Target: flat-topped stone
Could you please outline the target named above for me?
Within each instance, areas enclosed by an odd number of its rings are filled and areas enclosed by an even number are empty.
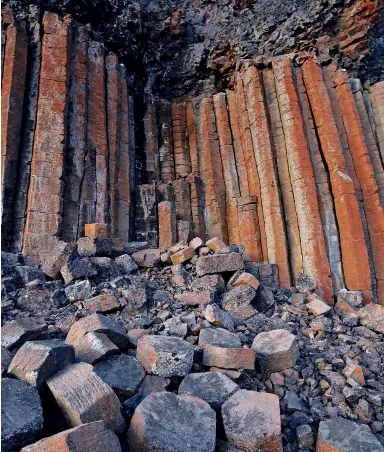
[[[199,257],[196,263],[196,271],[198,276],[202,276],[208,274],[223,273],[230,272],[234,272],[242,269],[244,264],[243,257],[238,253],[231,253],[227,254],[219,254],[204,256]]]
[[[5,324],[1,329],[1,345],[5,347],[6,349],[11,350],[20,346],[27,341],[35,339],[47,328],[47,324],[38,322],[33,318],[19,318]]]
[[[120,352],[119,348],[112,342],[106,334],[95,332],[89,332],[83,336],[79,336],[71,342],[75,350],[76,362],[85,362],[94,365],[103,360],[113,355],[119,354]]]

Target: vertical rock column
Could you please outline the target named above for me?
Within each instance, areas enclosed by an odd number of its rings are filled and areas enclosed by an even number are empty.
[[[143,184],[145,185],[137,185],[135,188],[135,198],[136,202],[135,215],[135,226],[136,240],[141,241],[147,241],[150,247],[156,248],[158,245],[158,223],[157,200],[157,194],[156,185]]]
[[[336,216],[340,233],[340,244],[345,280],[348,290],[363,290],[366,300],[372,301],[368,255],[365,244],[364,235],[357,199],[355,193],[353,182],[348,172],[339,137],[337,128],[332,115],[332,109],[322,77],[321,68],[312,60],[307,60],[303,66],[303,77],[312,109],[323,155],[327,164],[335,204]]]
[[[159,247],[170,247],[175,244],[177,240],[176,219],[176,212],[175,205],[168,201],[163,201],[158,204],[159,228]]]
[[[295,70],[297,90],[302,112],[304,127],[307,139],[317,190],[320,213],[325,239],[330,267],[333,286],[336,293],[345,287],[341,256],[339,232],[336,219],[332,192],[329,181],[329,175],[325,166],[319,145],[317,132],[315,126],[306,90],[302,76],[301,68],[297,67]]]
[[[149,98],[146,102],[144,118],[144,129],[145,141],[144,145],[145,157],[145,163],[146,177],[148,182],[152,182],[159,181],[160,177],[159,169],[159,158],[158,135],[156,112],[156,107],[153,99]]]
[[[240,243],[240,236],[237,200],[240,196],[239,186],[234,151],[232,143],[232,138],[227,108],[226,97],[225,93],[220,93],[213,96],[214,109],[220,148],[221,158],[224,174],[224,180],[226,192],[226,215],[228,227],[229,244],[236,244]]]
[[[247,175],[249,191],[249,195],[257,197],[257,207],[258,219],[263,260],[268,261],[268,254],[267,243],[263,210],[261,195],[259,176],[258,174],[253,146],[247,107],[242,78],[240,74],[236,74],[235,95],[237,115],[239,121],[241,141]]]
[[[60,234],[61,228],[63,199],[62,198],[62,185],[66,122],[68,73],[68,55],[70,35],[70,20],[67,16],[63,21],[56,14],[45,13],[43,21],[44,34],[42,44],[42,58],[36,126],[33,155],[31,169],[31,179],[28,196],[28,209],[24,237],[23,252],[36,259],[50,252],[55,245]]]
[[[115,174],[116,185],[115,190],[116,199],[115,202],[115,209],[117,212],[115,223],[116,226],[115,235],[124,241],[130,240],[131,205],[131,201],[134,184],[134,173],[132,161],[134,158],[134,129],[133,114],[130,118],[130,109],[133,109],[133,98],[129,95],[126,77],[126,70],[124,65],[120,64],[117,69],[118,99],[117,138],[118,138]]]
[[[380,201],[383,208],[384,208],[384,173],[383,164],[381,160],[380,154],[371,125],[363,96],[363,88],[359,79],[351,79],[349,81],[359,115],[367,147],[379,192]],[[384,101],[384,95],[383,97],[383,103]]]
[[[69,100],[67,134],[67,144],[64,163],[64,193],[63,216],[61,236],[63,240],[68,242],[75,241],[79,238],[79,221],[81,194],[81,187],[84,175],[86,148],[87,110],[87,57],[88,35],[84,27],[73,22],[72,31],[72,42],[70,58],[70,63],[71,71],[69,85]]]
[[[324,237],[322,229],[313,171],[303,125],[302,117],[298,97],[294,83],[290,61],[283,66],[274,68],[276,88],[287,149],[288,162],[294,194],[300,232],[301,246],[303,257],[303,267],[304,273],[311,276],[315,281],[317,289],[328,303],[333,304],[333,293],[332,284]]]
[[[198,153],[197,140],[196,127],[193,102],[186,102],[186,120],[188,140],[189,150],[191,165],[191,173],[195,175],[199,175],[199,168]]]
[[[28,40],[24,24],[18,24],[14,23],[8,25],[6,32],[6,42],[2,83],[1,110],[2,117],[1,136],[1,167],[2,189],[2,249],[10,251],[13,228],[13,208],[18,172],[17,166],[22,125],[24,94],[27,64]]]
[[[287,234],[289,249],[289,257],[291,270],[294,281],[303,270],[301,245],[300,240],[300,235],[296,211],[292,186],[288,164],[284,133],[282,125],[275,87],[273,72],[271,69],[265,69],[262,73],[265,92],[265,97],[271,124],[271,131],[273,138],[276,155],[276,160],[284,211],[284,216]]]
[[[171,105],[170,101],[162,99],[157,102],[157,119],[159,130],[159,154],[160,162],[161,180],[166,183],[173,181],[175,177],[172,132]]]
[[[376,133],[382,161],[384,164],[384,80],[373,85],[371,85],[369,89],[370,95],[376,127]]]
[[[348,141],[356,171],[357,176],[362,190],[363,203],[369,232],[374,266],[377,283],[377,291],[379,303],[384,305],[384,210],[380,202],[378,187],[375,178],[358,112],[348,80],[346,72],[339,72],[335,77],[336,89],[340,108],[342,112],[344,124],[347,132]],[[361,272],[361,262],[359,262],[359,268]],[[370,301],[369,297],[366,302]]]
[[[108,149],[106,108],[106,85],[105,62],[105,49],[104,44],[98,42],[90,41],[88,49],[88,59],[89,71],[88,86],[89,90],[88,113],[88,132],[87,130],[88,147],[95,153],[96,171],[96,178],[95,182],[96,186],[95,223],[106,223],[108,189],[107,185],[108,175]]]
[[[177,221],[183,221],[188,222],[189,226],[190,236],[193,228],[192,223],[191,198],[190,189],[190,185],[187,179],[178,179],[173,181],[172,185],[175,197],[176,211],[176,215]]]
[[[188,176],[191,172],[191,165],[188,142],[186,116],[186,105],[184,102],[172,103],[172,130],[173,134],[174,156],[176,178]]]
[[[280,197],[278,182],[274,165],[274,156],[273,143],[271,139],[268,121],[260,75],[256,68],[252,66],[247,69],[243,75],[244,88],[247,101],[247,106],[258,173],[259,173],[260,188],[268,250],[268,262],[278,265],[280,282],[283,287],[291,287],[291,281],[283,212]]]
[[[212,98],[206,98],[201,101],[199,112],[199,123],[198,136],[200,151],[199,156],[200,160],[199,164],[204,187],[205,214],[207,234],[208,238],[218,237],[226,243],[228,243],[228,234],[226,216],[226,198],[222,166],[218,139],[212,102]]]
[[[41,59],[41,26],[40,7],[35,5],[29,5],[28,52],[28,68],[26,86],[26,95],[24,99],[24,117],[23,132],[21,138],[18,168],[18,181],[15,196],[13,216],[13,235],[12,252],[19,253],[22,251],[24,230],[26,218],[27,210],[28,187],[30,182],[31,164],[36,121],[37,104],[39,88],[39,82]]]
[[[190,185],[191,204],[192,220],[192,231],[194,237],[200,237],[204,242],[206,238],[206,231],[204,213],[204,194],[203,183],[200,177],[192,174],[187,179]]]

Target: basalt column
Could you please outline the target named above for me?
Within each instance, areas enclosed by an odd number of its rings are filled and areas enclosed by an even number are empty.
[[[372,104],[373,112],[375,121],[377,138],[380,151],[381,155],[382,162],[384,163],[384,80],[373,85],[369,87],[370,97]]]

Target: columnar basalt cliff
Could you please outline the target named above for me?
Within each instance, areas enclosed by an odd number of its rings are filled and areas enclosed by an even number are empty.
[[[164,211],[163,201],[172,202],[176,213],[175,241],[218,237],[227,244],[243,244],[246,261],[255,264],[266,262],[277,265],[281,287],[292,287],[301,273],[313,277],[319,294],[330,304],[335,293],[344,288],[363,291],[367,303],[374,301],[384,304],[384,259],[383,80],[371,84],[350,76],[330,55],[331,45],[318,38],[316,50],[308,48],[282,56],[243,59],[225,74],[225,82],[183,95],[164,98],[148,83],[143,93],[136,85],[132,74],[92,31],[69,16],[47,12],[39,19],[39,8],[31,6],[27,22],[16,20],[11,10],[3,9],[2,33],[4,52],[2,96],[2,179],[3,199],[2,222],[2,248],[7,251],[22,252],[39,261],[50,254],[58,241],[74,242],[84,235],[84,224],[99,223],[107,225],[109,235],[125,241],[137,239],[159,247],[159,221]],[[343,12],[339,19],[340,49],[353,60],[356,50],[368,43],[369,25],[377,20],[374,2],[369,7],[353,6],[361,24],[359,31]]]

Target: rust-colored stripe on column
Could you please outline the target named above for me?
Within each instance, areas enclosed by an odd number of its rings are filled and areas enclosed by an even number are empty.
[[[256,165],[248,114],[247,107],[242,78],[239,72],[236,76],[235,91],[235,95],[238,119],[239,121],[242,147],[244,156],[245,165],[247,173],[249,192],[250,196],[256,196],[257,200],[257,210],[261,244],[263,257],[263,261],[267,261],[268,257],[267,243],[264,218],[261,195],[259,177]]]
[[[280,284],[284,287],[291,287],[291,281],[286,237],[284,219],[274,161],[273,143],[270,134],[267,113],[265,107],[263,88],[260,75],[258,71],[254,66],[250,66],[243,74],[244,89],[246,94],[248,112],[251,130],[253,144],[260,184],[261,192],[261,196],[268,250],[268,262],[278,265]]]
[[[312,109],[323,154],[327,164],[335,204],[336,216],[338,223],[340,235],[340,242],[345,281],[349,290],[363,290],[366,300],[372,300],[368,254],[365,244],[364,233],[357,200],[352,179],[349,175],[338,133],[337,127],[332,115],[332,108],[322,76],[321,68],[310,58],[303,64],[303,77]]]
[[[262,262],[262,255],[260,231],[258,226],[257,207],[257,197],[253,195],[238,197],[238,212],[240,228],[240,244],[245,247],[245,253],[244,255],[245,261],[255,264]]]
[[[359,115],[368,151],[375,177],[377,185],[378,186],[381,205],[384,209],[384,173],[383,164],[381,160],[380,154],[373,131],[372,130],[371,125],[363,96],[363,88],[359,79],[350,79],[349,81]]]
[[[168,183],[174,180],[175,178],[174,158],[173,151],[172,129],[171,118],[171,102],[165,99],[157,100],[157,119],[159,130],[159,153],[161,177],[162,182]]]
[[[208,238],[218,237],[226,243],[228,243],[228,234],[226,217],[225,192],[225,187],[221,160],[213,107],[211,98],[204,98],[201,102],[197,116],[199,121],[198,134],[200,153],[199,157],[200,159],[199,163],[202,179],[204,183],[204,190],[205,212],[207,234]]]
[[[172,103],[172,127],[173,135],[174,155],[176,178],[188,176],[191,172],[191,162],[190,158],[187,131],[186,106],[185,102]]]
[[[115,235],[124,241],[128,241],[130,237],[130,224],[132,181],[132,160],[130,154],[132,152],[131,143],[132,138],[131,129],[135,126],[130,121],[130,115],[129,111],[132,100],[129,95],[126,77],[126,70],[124,65],[119,64],[117,69],[118,83],[118,120],[117,124],[118,130],[118,137],[115,175],[116,183],[116,208],[117,214]]]
[[[106,103],[105,80],[105,49],[104,44],[90,40],[88,50],[88,58],[89,74],[88,85],[89,89],[88,110],[88,132],[87,130],[88,147],[92,149],[95,154],[96,168],[96,194],[95,217],[95,222],[100,223],[106,223],[107,193],[107,166],[108,156],[107,133]]]
[[[299,101],[294,82],[290,60],[286,60],[285,64],[274,68],[276,87],[286,142],[288,161],[295,198],[296,210],[299,224],[304,273],[311,276],[315,281],[318,290],[327,303],[333,304],[333,292],[329,266],[316,193],[315,181],[307,143],[305,135]]]
[[[226,96],[224,93],[219,93],[213,96],[214,109],[215,113],[217,130],[218,134],[222,164],[224,173],[224,180],[226,191],[226,213],[228,228],[229,244],[240,244],[240,236],[237,200],[240,196],[238,177],[230,127],[227,107]]]
[[[370,237],[373,259],[377,282],[377,290],[379,303],[384,305],[384,210],[381,205],[377,185],[365,140],[358,112],[348,80],[346,72],[340,72],[335,76],[336,90],[340,107],[343,115],[343,119],[347,133],[348,141],[355,167],[357,176],[362,190],[363,203]],[[361,261],[359,268],[361,272]]]
[[[329,177],[320,151],[318,139],[310,106],[306,90],[302,76],[301,68],[297,67],[295,69],[297,91],[300,102],[305,130],[317,189],[319,207],[331,271],[331,275],[335,292],[339,291],[345,287],[340,247],[340,241],[334,206],[333,198],[329,181]]]
[[[2,84],[1,107],[2,120],[1,131],[1,169],[2,191],[2,249],[5,251],[10,251],[11,241],[13,230],[13,208],[18,170],[17,166],[22,125],[24,95],[27,64],[28,39],[24,24],[13,24],[8,25],[6,32],[6,43]]]
[[[197,175],[200,173],[199,168],[198,152],[197,141],[196,126],[195,119],[193,102],[186,102],[186,119],[188,138],[189,150],[191,165],[191,170],[192,174]]]
[[[31,181],[28,196],[28,208],[24,238],[23,252],[37,260],[50,252],[56,243],[61,231],[62,209],[63,202],[62,195],[62,185],[64,150],[66,125],[68,70],[68,56],[70,32],[69,33],[70,21],[68,16],[62,21],[56,14],[45,13],[43,21],[44,34],[42,44],[42,60],[39,91],[36,128],[31,169]]]
[[[284,216],[289,247],[289,257],[292,274],[295,282],[299,274],[303,272],[302,255],[300,239],[300,235],[292,187],[287,158],[287,150],[286,150],[284,133],[282,125],[272,69],[266,69],[262,71],[263,81],[265,91],[266,105],[268,109],[271,124],[271,128],[276,156],[277,167],[284,210]]]
[[[384,164],[384,81],[382,81],[370,86],[369,90],[373,111],[376,127],[376,133],[381,156],[382,161]]]
[[[64,195],[63,216],[61,238],[65,241],[69,242],[76,241],[79,237],[79,218],[80,208],[81,186],[84,175],[86,148],[87,110],[87,57],[88,35],[84,27],[74,22],[72,27],[71,66],[71,70],[69,86],[69,99],[67,137],[67,145],[65,154],[64,169]]]
[[[145,102],[145,111],[143,123],[144,123],[144,137],[145,141],[144,145],[145,157],[145,163],[146,177],[149,182],[160,181],[159,155],[158,138],[158,131],[156,113],[156,107],[154,99],[150,98]]]

